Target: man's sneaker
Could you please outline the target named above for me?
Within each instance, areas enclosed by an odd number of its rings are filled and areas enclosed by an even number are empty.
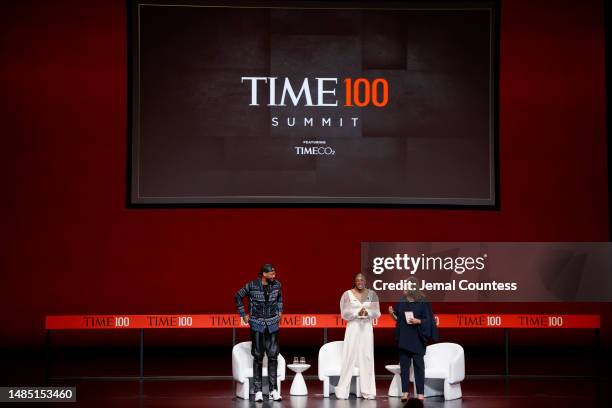
[[[254,400],[256,401],[254,402],[263,402],[263,396],[261,391],[257,392],[256,392]]]
[[[275,401],[280,401],[283,399],[278,391],[279,390],[273,390],[269,395],[269,399],[271,399]]]

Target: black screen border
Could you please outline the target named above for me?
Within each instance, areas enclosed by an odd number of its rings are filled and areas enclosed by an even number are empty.
[[[127,209],[234,208],[363,208],[467,210],[501,211],[499,132],[499,73],[501,0],[451,1],[441,1],[433,0],[425,2],[420,1],[348,1],[336,0],[327,2],[302,0],[292,1],[255,1],[237,0],[225,1],[203,0],[170,1],[150,0],[126,0],[126,23],[127,98],[127,122],[126,175],[125,204]],[[135,21],[138,7],[142,4],[186,5],[268,7],[355,8],[387,8],[450,7],[460,5],[464,7],[490,7],[492,11],[492,77],[493,161],[493,187],[494,195],[491,203],[485,204],[422,203],[346,202],[338,203],[330,202],[242,202],[154,203],[134,202],[133,197],[133,183],[134,173],[133,166],[139,164],[134,162],[134,95],[136,91],[134,77],[134,41],[137,37]]]

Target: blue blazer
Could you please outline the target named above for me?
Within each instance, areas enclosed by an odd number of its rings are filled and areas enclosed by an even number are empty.
[[[399,348],[418,354],[424,355],[426,346],[429,341],[438,341],[438,332],[435,318],[430,305],[425,299],[417,302],[409,302],[403,298],[394,306],[394,310],[397,317],[395,333],[395,337]],[[408,324],[405,317],[405,311],[413,311],[414,317],[421,320],[421,324]]]

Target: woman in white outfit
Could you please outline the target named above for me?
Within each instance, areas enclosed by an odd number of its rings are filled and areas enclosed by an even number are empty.
[[[376,389],[374,367],[373,329],[372,320],[380,317],[379,301],[375,292],[365,287],[366,280],[363,274],[359,273],[355,275],[353,288],[344,292],[340,301],[341,317],[347,321],[344,340],[341,373],[338,385],[335,388],[335,394],[338,399],[348,399],[350,390],[350,385],[354,367],[359,369],[359,384],[362,397],[366,399],[374,399],[376,395]]]

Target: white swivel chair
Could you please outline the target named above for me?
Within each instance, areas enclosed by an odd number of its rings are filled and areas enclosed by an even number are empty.
[[[340,377],[342,366],[343,341],[335,341],[324,344],[320,349],[318,356],[318,377],[323,383],[323,391],[324,397],[329,397],[330,393],[335,393],[335,387],[331,381],[331,377]],[[360,394],[358,376],[359,378],[359,371],[357,367],[355,367],[353,372],[354,384],[354,388],[352,385],[352,390],[359,398]]]
[[[465,371],[464,350],[460,345],[453,343],[438,343],[427,346],[424,358],[425,366],[425,397],[443,395],[445,400],[454,400],[462,397],[462,393],[460,383],[465,377]],[[411,366],[410,376],[411,381],[415,386],[413,371]]]
[[[232,350],[232,372],[234,381],[236,381],[236,396],[243,399],[249,399],[249,395],[253,376],[253,358],[251,354],[251,341],[237,343]],[[285,380],[286,364],[285,360],[281,354],[278,355],[277,376],[277,390],[281,392],[281,382]],[[268,359],[266,355],[263,360],[262,379],[268,376]],[[262,383],[263,389],[267,388],[268,381],[263,380]]]

